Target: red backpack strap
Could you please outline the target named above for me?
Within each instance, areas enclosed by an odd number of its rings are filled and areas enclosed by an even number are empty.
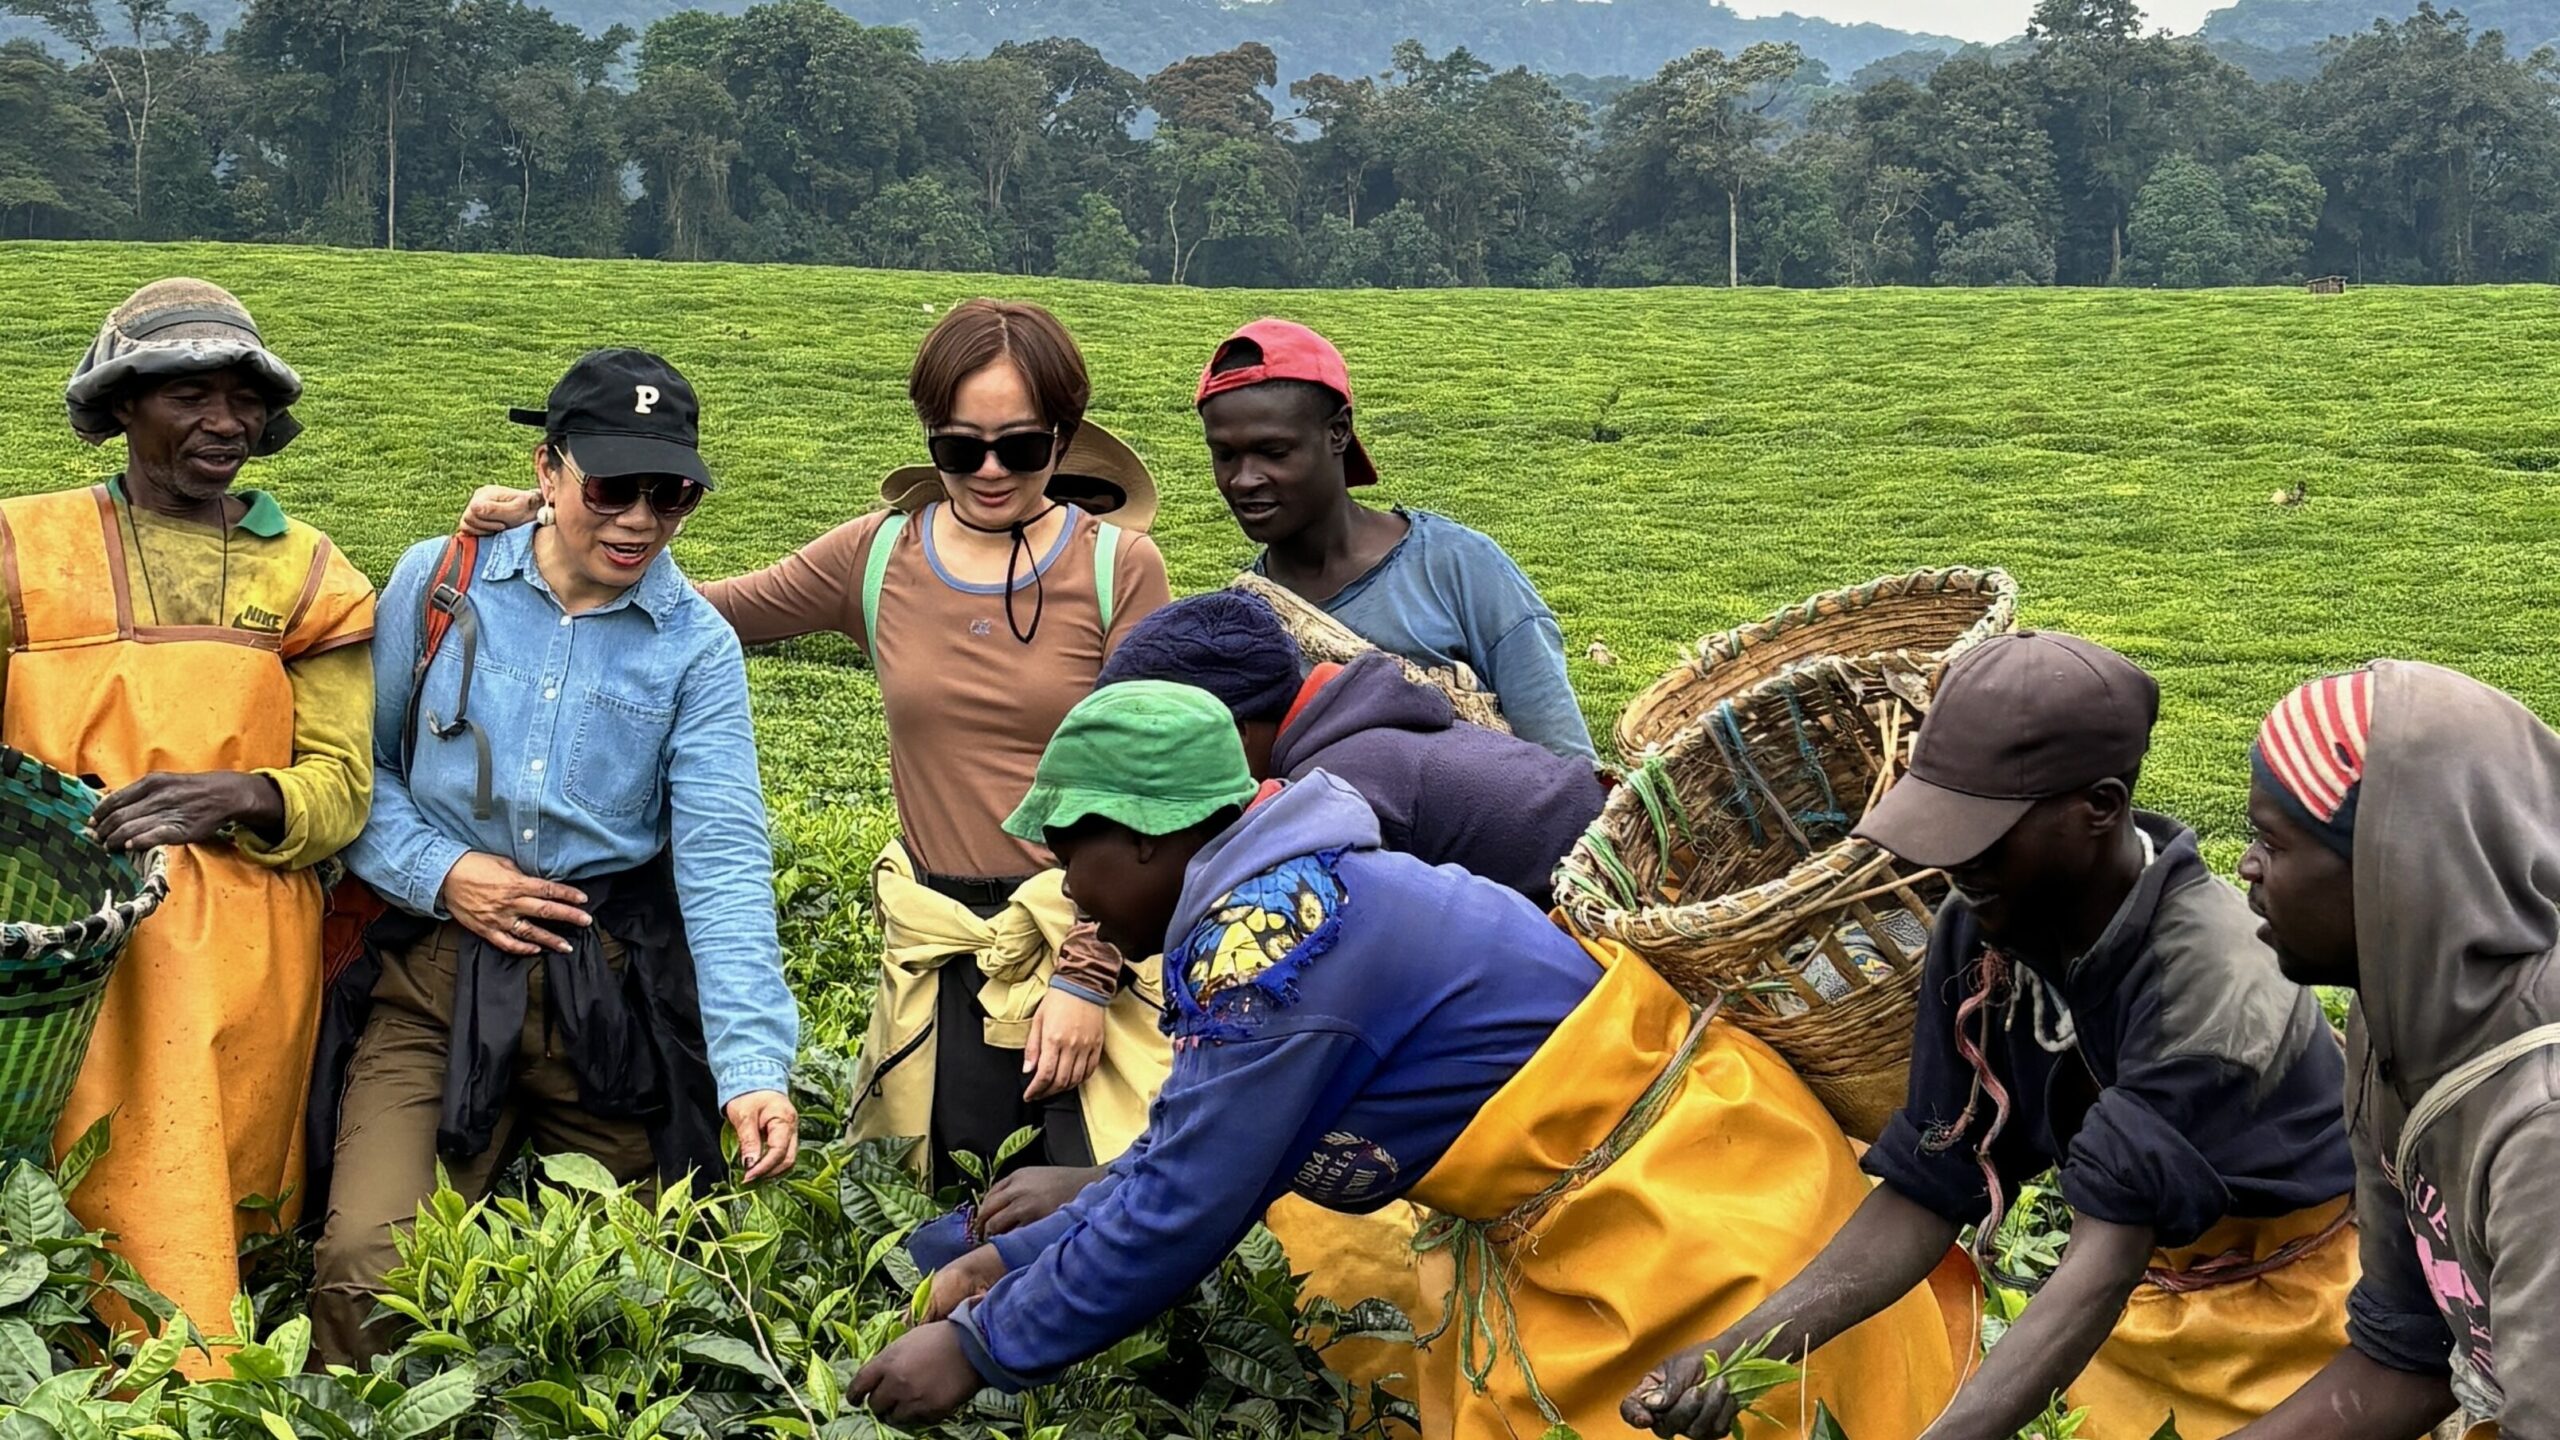
[[[454,620],[455,613],[476,572],[479,538],[459,532],[447,542],[431,581],[421,620],[421,646],[413,667],[408,705],[402,717],[403,769],[408,769],[414,758],[415,714],[426,671]],[[388,903],[350,872],[326,891],[323,918],[323,984],[333,983],[362,953],[365,933],[371,924],[389,911]]]
[[[478,645],[478,630],[463,604],[477,567],[478,536],[458,533],[448,541],[435,570],[422,609],[419,653],[413,666],[408,703],[402,718],[403,773],[413,770],[419,714],[427,672],[446,635],[460,619],[462,631],[462,673],[453,717],[449,722],[429,713],[425,718],[428,728],[442,740],[469,733],[476,748],[477,774],[473,811],[475,818],[485,820],[493,814],[491,752],[486,734],[466,716]]]
[[[479,537],[460,532],[448,541],[430,582],[425,609],[423,638],[416,666],[420,674],[433,659],[453,621],[454,614],[475,575]]]

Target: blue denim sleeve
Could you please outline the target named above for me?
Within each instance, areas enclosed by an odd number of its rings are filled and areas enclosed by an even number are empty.
[[[349,869],[384,898],[416,914],[441,917],[440,894],[444,878],[471,847],[442,834],[422,814],[411,795],[401,761],[412,672],[417,655],[426,584],[446,542],[440,538],[415,545],[397,564],[378,602],[373,654],[376,714],[374,728],[374,780],[370,813],[364,829],[343,854]]]
[[[1517,736],[1566,758],[1596,762],[1596,750],[1567,673],[1561,629],[1552,616],[1541,611],[1518,622],[1492,648],[1485,682],[1496,692],[1504,717]]]
[[[988,1382],[1011,1390],[1044,1382],[1070,1365],[1114,1344],[1178,1302],[1226,1256],[1287,1186],[1304,1157],[1295,1148],[1310,1131],[1332,1121],[1325,1096],[1344,1092],[1337,1079],[1366,1050],[1357,1036],[1330,1030],[1307,1030],[1274,1036],[1188,1046],[1179,1051],[1150,1126],[1147,1142],[1098,1200],[1079,1197],[1061,1234],[1027,1267],[1010,1272],[958,1317]]]
[[[749,1091],[786,1091],[799,1035],[796,1002],[784,977],[773,903],[772,864],[740,642],[726,625],[715,620],[705,627],[711,639],[681,680],[672,738],[668,781],[670,832],[677,888],[696,973],[708,1057],[723,1106]]]

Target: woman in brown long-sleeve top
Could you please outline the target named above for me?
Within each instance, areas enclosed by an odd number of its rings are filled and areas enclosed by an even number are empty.
[[[1085,415],[1090,381],[1075,342],[1053,315],[1034,305],[978,299],[952,309],[927,337],[911,370],[910,393],[934,463],[895,471],[881,487],[889,507],[844,523],[773,566],[702,589],[750,645],[830,630],[850,636],[869,658],[882,690],[900,835],[874,867],[884,929],[884,967],[863,1057],[856,1135],[927,1135],[923,1153],[937,1187],[959,1179],[954,1153],[990,1155],[1019,1127],[1039,1136],[1014,1164],[1094,1165],[1135,1138],[1166,1061],[1153,1021],[1162,996],[1151,961],[1131,965],[1074,918],[1050,854],[1006,835],[1000,823],[1027,791],[1045,742],[1129,629],[1170,598],[1161,555],[1144,532],[1156,509],[1155,487],[1139,458]],[[464,523],[475,530],[522,523],[535,503],[528,492],[489,490],[476,496]],[[940,984],[956,963],[972,965],[969,984]]]

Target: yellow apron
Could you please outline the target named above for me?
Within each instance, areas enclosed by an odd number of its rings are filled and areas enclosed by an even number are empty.
[[[1870,1190],[1840,1129],[1800,1079],[1765,1045],[1728,1023],[1712,1023],[1665,1110],[1628,1150],[1527,1221],[1525,1234],[1495,1229],[1499,1271],[1535,1381],[1584,1440],[1629,1436],[1619,1406],[1658,1360],[1725,1330],[1796,1275],[1829,1241]],[[1645,965],[1617,946],[1583,941],[1605,970],[1599,984],[1470,1124],[1410,1195],[1428,1208],[1483,1224],[1511,1214],[1593,1151],[1676,1057],[1692,1024],[1692,1008]],[[1953,1391],[1957,1364],[1937,1302],[1923,1286],[1808,1358],[1807,1384],[1768,1394],[1760,1405],[1777,1423],[1748,1419],[1738,1433],[1753,1440],[1803,1433],[1818,1400],[1856,1440],[1911,1440],[1941,1411]],[[1462,1331],[1454,1326],[1422,1352],[1424,1433],[1433,1440],[1516,1440],[1548,1427],[1509,1349],[1498,1356],[1487,1391],[1478,1394],[1462,1372]]]
[[[2173,1412],[2182,1440],[2219,1440],[2265,1414],[2304,1385],[2346,1345],[2346,1299],[2360,1273],[2360,1256],[2346,1196],[2328,1204],[2272,1220],[2226,1218],[2191,1245],[2157,1252],[2150,1279],[2136,1288],[2108,1341],[2067,1393],[2070,1404],[2090,1410],[2081,1440],[2148,1440]],[[2154,1283],[2162,1276],[2186,1276],[2184,1291]],[[2236,1277],[2215,1283],[2214,1268],[2237,1268]]]
[[[254,1224],[238,1203],[252,1196],[285,1197],[301,1184],[303,1117],[319,1011],[321,892],[314,874],[261,868],[221,844],[171,849],[169,900],[136,932],[108,986],[89,1051],[55,1140],[61,1148],[112,1111],[112,1146],[71,1199],[82,1223],[116,1233],[119,1251],[208,1334],[225,1334],[239,1281],[237,1249]],[[0,507],[9,538],[6,581],[16,632],[0,737],[62,769],[120,786],[149,773],[284,768],[293,762],[294,698],[284,662],[322,585],[330,549],[321,541],[301,602],[280,636],[216,626],[136,626],[113,504],[103,489],[30,497]],[[198,1373],[219,1368],[191,1349],[183,1364]]]
[[[1426,1216],[1418,1206],[1400,1200],[1367,1215],[1334,1211],[1292,1194],[1272,1204],[1263,1221],[1286,1250],[1293,1271],[1306,1277],[1301,1286],[1301,1299],[1324,1298],[1346,1308],[1370,1299],[1386,1300],[1404,1313],[1418,1336],[1436,1329],[1453,1275],[1445,1254],[1417,1254],[1414,1243]],[[1362,1416],[1368,1387],[1379,1383],[1404,1400],[1418,1402],[1418,1356],[1410,1344],[1356,1338],[1326,1349],[1325,1364],[1356,1386],[1355,1411]]]
[[[1048,992],[1058,948],[1076,919],[1059,870],[1043,871],[1016,889],[1005,910],[988,919],[920,882],[902,842],[893,838],[875,861],[872,874],[884,935],[879,989],[861,1055],[857,1093],[865,1097],[851,1129],[852,1138],[926,1136],[909,1163],[922,1173],[931,1163],[930,1123],[937,1048],[932,1028],[943,970],[957,957],[967,957],[979,982],[988,1044],[1023,1049],[1034,1012]],[[1134,978],[1108,1008],[1100,1063],[1077,1093],[1096,1163],[1106,1163],[1127,1149],[1145,1127],[1148,1107],[1169,1073],[1172,1051],[1157,1022],[1164,1002],[1159,958],[1131,963]]]

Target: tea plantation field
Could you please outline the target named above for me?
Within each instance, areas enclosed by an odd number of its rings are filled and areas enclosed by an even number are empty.
[[[980,292],[1031,298],[1055,307],[1087,347],[1100,417],[1150,459],[1166,497],[1159,535],[1178,593],[1218,585],[1250,555],[1213,492],[1188,398],[1206,354],[1234,323],[1276,311],[1327,330],[1349,355],[1385,501],[1432,508],[1492,532],[1516,554],[1560,614],[1595,732],[1689,640],[1829,587],[1928,565],[2001,565],[2020,578],[2029,622],[2081,631],[2123,649],[2161,676],[2168,708],[2146,798],[2195,822],[2233,860],[2254,720],[2295,680],[2383,653],[2456,664],[2560,713],[2560,664],[2547,640],[2560,551],[2549,472],[2560,465],[2560,331],[2547,290],[2373,290],[2322,300],[2291,292],[1987,292],[1247,293],[923,274],[209,247],[0,245],[0,494],[87,482],[115,463],[73,441],[62,419],[59,386],[105,311],[139,281],[197,273],[238,291],[309,385],[305,438],[252,473],[380,577],[407,543],[442,528],[475,485],[525,476],[529,434],[504,420],[592,345],[644,345],[673,357],[707,398],[706,448],[726,483],[677,543],[687,569],[711,577],[768,562],[873,503],[879,475],[922,454],[902,385],[914,346],[943,307]],[[844,643],[802,642],[753,661],[768,784],[789,815],[835,817],[884,793],[877,708]]]
[[[2300,679],[2386,653],[2460,666],[2560,715],[2560,663],[2548,641],[2560,556],[2550,475],[2560,468],[2560,335],[2548,290],[2370,290],[2324,301],[2289,292],[1741,292],[1257,294],[921,274],[207,247],[0,245],[0,496],[97,481],[117,463],[68,434],[60,386],[106,310],[144,280],[198,274],[239,292],[308,383],[302,440],[251,474],[381,579],[408,543],[443,531],[476,485],[526,479],[532,435],[506,422],[588,347],[623,343],[664,351],[698,383],[720,487],[676,544],[691,573],[717,577],[769,562],[874,503],[879,476],[923,452],[902,390],[914,346],[942,309],[982,292],[1046,302],[1081,336],[1096,376],[1096,415],[1151,459],[1166,501],[1157,531],[1178,593],[1221,585],[1250,555],[1215,494],[1189,401],[1200,365],[1235,323],[1276,311],[1337,337],[1361,388],[1361,426],[1386,478],[1376,499],[1440,510],[1502,539],[1556,607],[1595,732],[1697,636],[1878,574],[1956,564],[2007,567],[2024,585],[2024,619],[2113,643],[2161,677],[2167,707],[2144,798],[2199,825],[2226,867],[2238,854],[2249,738],[2262,711]],[[792,1181],[649,1208],[572,1164],[532,1195],[477,1209],[440,1195],[395,1289],[427,1325],[394,1365],[401,1380],[285,1386],[307,1341],[294,1248],[263,1242],[254,1345],[234,1381],[117,1399],[176,1356],[172,1339],[117,1371],[46,1382],[97,1424],[144,1410],[191,1436],[380,1433],[537,1435],[886,1434],[842,1411],[842,1385],[898,1328],[918,1278],[889,1238],[935,1210],[881,1151],[838,1136],[876,948],[858,901],[889,822],[877,697],[845,641],[813,639],[750,659],[792,974],[803,1004],[808,1149]],[[1332,1391],[1291,1374],[1315,1363],[1284,1258],[1263,1235],[1172,1317],[1030,1401],[985,1402],[932,1440],[969,1435],[1351,1433]],[[1280,1362],[1241,1393],[1206,1337],[1241,1327]],[[2031,1194],[2002,1243],[2049,1266],[2061,1218]],[[85,1296],[86,1258],[53,1278]]]

